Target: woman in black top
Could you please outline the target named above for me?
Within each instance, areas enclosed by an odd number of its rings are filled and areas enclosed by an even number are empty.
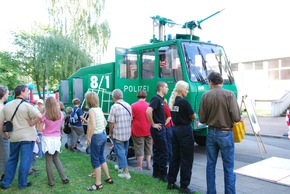
[[[180,168],[180,189],[179,189],[181,193],[193,193],[193,191],[187,187],[190,183],[194,153],[194,147],[193,130],[191,124],[192,120],[196,119],[196,116],[192,108],[187,99],[183,98],[188,95],[189,84],[184,81],[178,81],[170,97],[169,105],[171,109],[172,119],[174,124],[173,131],[173,137],[172,141],[173,145],[173,154],[172,159],[170,163],[168,177],[168,189],[172,189],[176,188],[175,181]]]

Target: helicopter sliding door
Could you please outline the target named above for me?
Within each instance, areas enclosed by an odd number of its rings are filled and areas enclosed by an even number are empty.
[[[76,98],[78,98],[82,103],[84,99],[83,84],[83,79],[81,78],[73,78],[73,99]]]
[[[140,74],[139,76],[138,59],[138,53],[135,51],[127,49],[121,48],[116,48],[116,58],[115,85],[117,89],[121,89],[123,92],[125,102],[126,100],[128,103],[132,103],[137,100],[136,96],[138,91],[143,88],[139,87],[139,80]]]

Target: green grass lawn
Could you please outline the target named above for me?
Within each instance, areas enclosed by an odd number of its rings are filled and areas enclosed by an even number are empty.
[[[168,184],[153,178],[147,174],[137,173],[130,171],[132,178],[129,180],[119,178],[117,173],[114,169],[114,163],[108,161],[108,164],[111,176],[114,181],[114,184],[109,184],[102,180],[103,189],[96,191],[86,191],[86,188],[94,184],[96,179],[88,176],[92,171],[92,169],[89,156],[84,154],[78,153],[74,153],[65,149],[63,149],[59,157],[64,167],[66,174],[70,180],[69,184],[64,185],[61,180],[56,169],[54,168],[55,181],[55,185],[52,187],[48,186],[48,182],[45,167],[45,158],[37,158],[36,161],[35,168],[39,170],[39,175],[29,175],[28,181],[32,182],[32,186],[21,190],[18,189],[17,184],[17,174],[11,186],[8,190],[0,190],[0,193],[27,194],[54,193],[79,194],[82,193],[92,193],[96,192],[100,193],[113,194],[126,194],[130,193],[134,194],[145,193],[151,194],[166,193],[178,193],[178,190],[170,191],[166,189],[167,185]],[[102,173],[102,179],[105,179],[104,173]]]

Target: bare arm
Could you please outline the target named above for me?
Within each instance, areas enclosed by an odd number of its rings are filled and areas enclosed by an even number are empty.
[[[45,122],[39,122],[39,124],[37,124],[37,131],[39,132],[43,132],[44,128],[43,129],[44,123]]]
[[[167,117],[166,122],[165,120],[165,125],[166,125],[171,121],[172,117]]]
[[[94,130],[96,127],[95,113],[91,108],[89,112],[90,123],[88,123],[87,139],[88,139],[90,140],[94,132]]]
[[[109,122],[109,133],[112,135],[113,134],[114,124],[115,123]]]
[[[191,120],[195,120],[196,118],[196,114],[195,113],[189,116]]]
[[[162,129],[162,125],[161,123],[155,124],[152,117],[153,113],[153,109],[152,107],[148,107],[146,111],[147,118],[149,122],[152,127],[157,129],[160,130]]]
[[[80,118],[83,122],[87,123],[88,122],[87,119],[86,119],[82,116],[80,116]]]

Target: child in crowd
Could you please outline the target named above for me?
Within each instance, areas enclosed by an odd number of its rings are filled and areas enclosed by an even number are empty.
[[[37,154],[38,157],[43,158],[44,156],[42,149],[42,143],[41,145],[42,136],[42,132],[38,132],[37,135],[40,143],[36,144],[38,145],[38,150],[39,150]],[[43,114],[45,109],[44,106],[44,101],[42,99],[38,99],[36,105],[37,109],[42,113],[40,114]],[[36,126],[37,129],[37,125],[40,123],[37,123]]]
[[[58,101],[58,106],[60,110],[63,115],[64,120],[66,118],[66,114],[64,104],[60,101]],[[61,129],[61,141],[62,143],[62,138],[64,134],[64,133],[63,129],[65,129],[61,127],[60,131]]]
[[[36,140],[34,146],[32,157],[31,162],[31,166],[29,171],[29,175],[36,174],[38,174],[38,169],[37,171],[34,167],[36,160],[36,156],[39,152],[39,148],[38,146],[40,143],[39,137],[37,136],[36,135]]]
[[[66,176],[64,172],[63,166],[61,162],[58,157],[59,152],[60,154],[61,140],[61,130],[64,126],[64,116],[60,110],[59,105],[56,101],[54,97],[51,96],[46,99],[45,104],[45,112],[42,117],[41,122],[37,130],[43,132],[42,147],[45,154],[46,162],[46,169],[48,180],[48,185],[53,186],[55,182],[52,165],[53,162],[62,180],[63,184],[69,183],[69,179]]]
[[[65,126],[67,133],[66,131],[67,137],[67,143],[65,145],[66,148],[72,150],[73,150],[72,147],[72,137],[70,123],[70,114],[72,110],[72,107],[67,107],[66,110],[67,116],[66,114],[65,121]]]

